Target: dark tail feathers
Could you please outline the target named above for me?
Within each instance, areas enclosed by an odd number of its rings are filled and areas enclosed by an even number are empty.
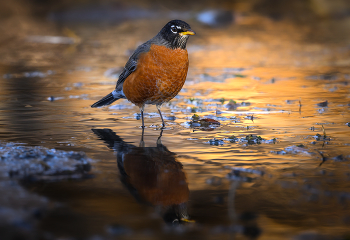
[[[112,93],[111,93],[107,95],[92,105],[90,106],[93,108],[101,107],[107,105],[109,105],[115,101],[119,99],[120,98],[115,98]]]

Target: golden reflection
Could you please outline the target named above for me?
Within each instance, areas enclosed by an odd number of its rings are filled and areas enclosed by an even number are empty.
[[[170,151],[161,143],[162,131],[160,133],[156,147],[144,147],[143,137],[144,133],[143,130],[139,148],[124,141],[110,129],[92,129],[92,131],[107,143],[108,147],[116,151],[118,167],[121,175],[121,181],[135,198],[139,202],[155,206],[163,218],[166,223],[190,222],[187,210],[187,202],[189,198],[189,190],[182,164],[176,160],[176,154]]]

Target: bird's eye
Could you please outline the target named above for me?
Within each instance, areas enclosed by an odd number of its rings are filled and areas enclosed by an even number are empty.
[[[173,33],[177,33],[178,30],[177,27],[173,26],[171,26],[171,30]]]

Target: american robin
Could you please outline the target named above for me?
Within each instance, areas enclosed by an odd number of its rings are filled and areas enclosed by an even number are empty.
[[[195,35],[195,33],[186,22],[179,20],[172,20],[166,24],[156,36],[139,46],[130,57],[118,79],[115,90],[91,106],[92,108],[108,105],[121,98],[125,98],[139,107],[141,111],[142,125],[144,129],[144,122],[143,113],[145,104],[152,104],[156,105],[162,121],[162,126],[166,127],[160,109],[162,104],[169,101],[177,95],[182,88],[185,82],[189,65],[188,56],[186,45],[189,35]]]

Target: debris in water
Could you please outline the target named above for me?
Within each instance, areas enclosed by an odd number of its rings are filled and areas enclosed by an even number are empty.
[[[65,98],[63,97],[57,97],[51,96],[47,98],[47,100],[52,102],[55,101],[60,100]]]
[[[237,105],[237,102],[231,99],[227,105],[226,103],[226,108],[229,110],[236,110],[239,105],[238,103]]]
[[[249,102],[243,102],[242,101],[241,106],[250,106],[252,104]]]
[[[263,139],[261,136],[260,136],[249,135],[245,137],[246,142],[251,145],[252,144],[261,144],[261,143]]]
[[[26,72],[24,73],[24,77],[30,78],[37,77],[43,78],[47,76],[47,74],[37,71],[33,71],[35,72]]]
[[[39,71],[28,72],[12,74],[8,73],[9,74],[4,74],[3,77],[4,79],[19,78],[44,78],[48,76],[48,75],[52,75],[55,74],[55,71],[49,70],[47,72],[43,72]]]
[[[76,82],[78,83],[73,83],[73,86],[79,88],[83,86],[83,83],[81,82]]]
[[[333,157],[334,162],[335,161],[344,161],[345,159],[346,158],[342,155],[337,155],[339,156]]]
[[[218,125],[219,127],[220,123],[220,122],[213,119],[207,118],[203,118],[205,119],[200,119],[200,122],[202,127],[206,127],[210,125]]]
[[[200,130],[207,131],[211,131],[215,129],[216,127],[220,126],[220,122],[216,120],[209,118],[200,118],[199,115],[195,114],[190,118],[192,119],[190,123],[189,121],[189,127],[196,128],[200,128]]]
[[[211,145],[220,146],[218,145],[223,145],[224,143],[224,141],[219,139],[214,138],[208,141],[210,142],[207,142]]]
[[[292,104],[296,101],[294,100],[286,100],[286,102],[285,100],[286,104]]]
[[[253,123],[254,121],[254,115],[250,115],[252,116],[247,116],[244,118],[251,120]]]
[[[317,103],[317,106],[322,107],[327,107],[328,105],[328,100],[327,100],[324,102]]]
[[[238,138],[233,135],[229,137],[228,140],[232,143],[236,142],[238,139]]]
[[[280,155],[284,155],[288,153],[291,154],[298,154],[309,155],[307,156],[314,154],[314,153],[308,150],[304,145],[300,144],[301,145],[295,145],[286,147],[284,150],[276,151],[271,151],[271,153],[279,154]]]
[[[173,121],[176,120],[176,117],[174,116],[162,116],[167,120]]]

